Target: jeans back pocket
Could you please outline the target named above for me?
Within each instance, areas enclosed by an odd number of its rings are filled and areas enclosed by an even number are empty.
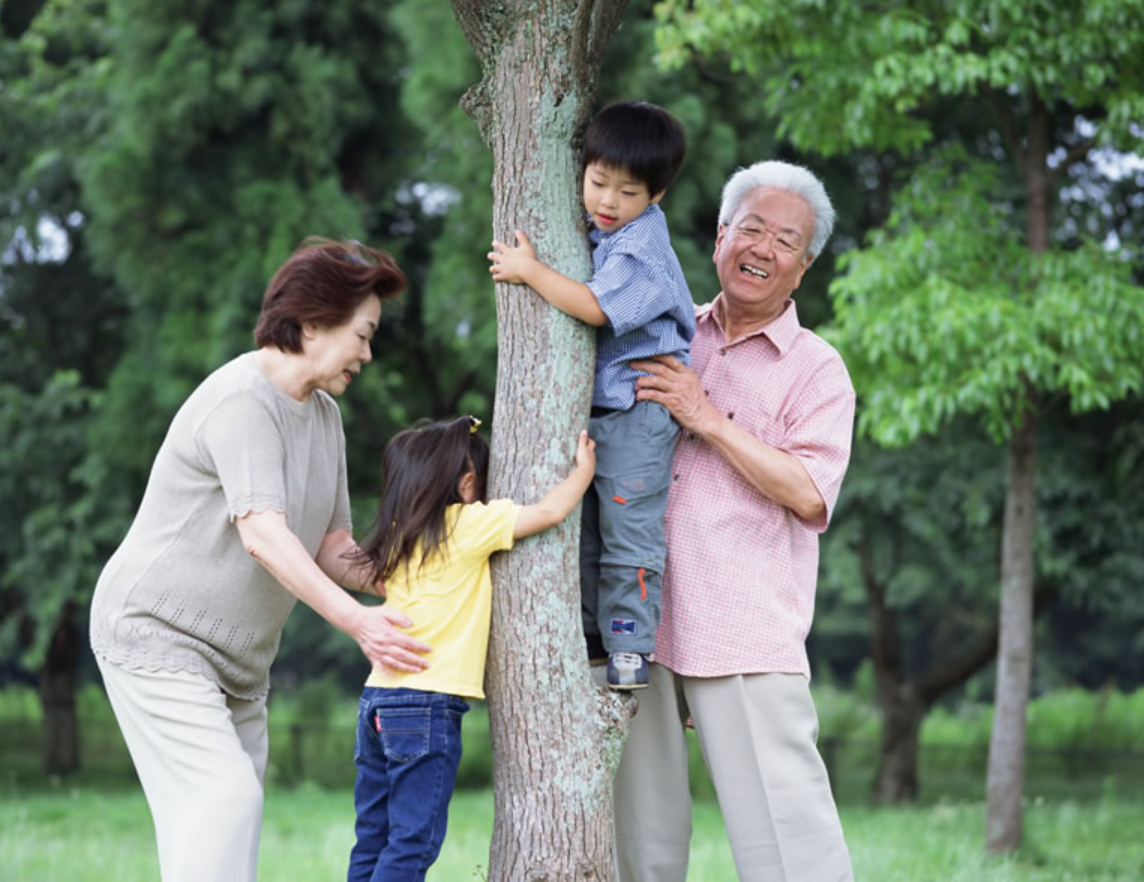
[[[426,755],[430,749],[431,709],[427,707],[404,707],[386,708],[382,706],[376,709],[379,733],[382,746],[386,756],[391,761],[401,763],[413,761]]]

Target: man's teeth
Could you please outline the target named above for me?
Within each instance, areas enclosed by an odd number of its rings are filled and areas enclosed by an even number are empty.
[[[761,269],[748,265],[742,265],[740,270],[756,276],[762,279],[766,279],[769,278],[768,273]]]

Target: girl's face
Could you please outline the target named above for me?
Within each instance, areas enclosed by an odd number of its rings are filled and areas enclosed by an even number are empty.
[[[477,502],[479,499],[477,492],[477,483],[475,471],[467,471],[461,478],[458,485],[458,493],[467,505]]]

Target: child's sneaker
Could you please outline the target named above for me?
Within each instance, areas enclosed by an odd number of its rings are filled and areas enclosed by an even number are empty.
[[[646,656],[634,653],[617,652],[609,654],[607,666],[607,681],[610,689],[625,691],[648,687],[649,667]]]

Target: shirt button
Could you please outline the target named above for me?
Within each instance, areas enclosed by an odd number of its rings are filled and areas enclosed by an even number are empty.
[[[673,477],[673,481],[677,481],[679,480],[681,476],[679,474],[675,474]]]
[[[727,353],[725,349],[720,349],[719,352],[720,356],[725,356]]]

